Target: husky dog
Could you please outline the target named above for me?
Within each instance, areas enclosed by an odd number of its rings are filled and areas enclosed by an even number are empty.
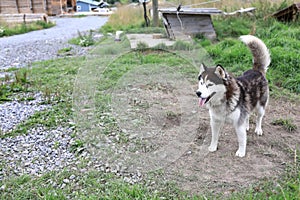
[[[265,108],[268,103],[269,93],[268,82],[265,75],[268,67],[271,61],[269,51],[264,43],[260,39],[250,35],[240,36],[241,41],[248,46],[253,56],[253,69],[244,72],[242,76],[236,78],[231,75],[220,65],[210,68],[206,67],[203,63],[200,67],[200,72],[198,77],[199,83],[196,93],[199,98],[199,105],[201,106],[205,105],[209,108],[210,122],[212,133],[211,143],[208,151],[213,152],[217,150],[219,135],[225,122],[232,123],[236,132],[239,146],[235,156],[244,157],[246,153],[246,143],[247,137],[246,133],[249,129],[249,116],[251,111],[255,109],[257,111],[257,115],[255,133],[261,136],[263,132],[261,126],[263,117],[265,113]]]

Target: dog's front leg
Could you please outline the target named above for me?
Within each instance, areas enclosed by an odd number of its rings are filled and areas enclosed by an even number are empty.
[[[213,152],[217,150],[218,142],[220,131],[223,125],[224,125],[224,121],[217,119],[216,119],[211,116],[211,120],[210,121],[212,132],[211,143],[208,149],[209,149],[210,152]]]
[[[246,153],[246,144],[247,140],[246,127],[244,123],[243,125],[237,126],[235,126],[235,130],[238,138],[238,143],[239,147],[236,153],[236,156],[240,157],[244,157]]]

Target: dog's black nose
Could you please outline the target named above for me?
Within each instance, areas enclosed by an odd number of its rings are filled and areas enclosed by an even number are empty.
[[[196,94],[198,97],[202,97],[201,96],[202,93],[199,91],[197,91]]]

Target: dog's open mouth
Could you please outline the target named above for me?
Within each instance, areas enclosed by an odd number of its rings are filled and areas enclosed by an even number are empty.
[[[213,96],[214,94],[215,96],[216,92],[214,92],[206,98],[201,98],[200,96],[199,101],[199,106],[202,106],[208,102],[209,102],[209,101]]]

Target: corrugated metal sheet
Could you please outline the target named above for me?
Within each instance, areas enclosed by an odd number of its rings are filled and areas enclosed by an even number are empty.
[[[204,14],[221,14],[222,12],[223,11],[216,9],[218,8],[183,8],[178,11],[180,12],[178,12],[176,8],[168,8],[164,9],[160,9],[158,10],[162,13],[177,14],[177,12],[180,14],[195,14],[199,15]]]

